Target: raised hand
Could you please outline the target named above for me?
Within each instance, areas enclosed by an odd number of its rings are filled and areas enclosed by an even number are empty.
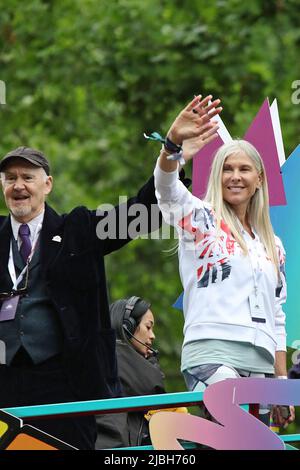
[[[183,151],[183,157],[186,162],[193,158],[199,150],[212,141],[218,136],[217,132],[219,128],[218,123],[214,121],[205,125],[204,125],[202,129],[203,133],[196,137],[184,140],[182,145]]]
[[[211,119],[222,111],[222,107],[217,107],[220,103],[219,98],[208,104],[212,98],[212,95],[208,95],[201,101],[201,95],[198,95],[184,108],[176,118],[169,130],[168,135],[169,139],[176,144],[181,145],[185,140],[200,137],[216,127],[216,123],[212,122]],[[205,138],[208,138],[215,134],[216,130]],[[208,141],[204,142],[208,144]]]

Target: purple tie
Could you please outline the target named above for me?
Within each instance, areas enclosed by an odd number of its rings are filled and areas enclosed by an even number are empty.
[[[31,252],[32,246],[31,247],[30,234],[30,229],[28,225],[26,224],[22,224],[19,228],[19,234],[22,244],[21,242],[20,252],[23,259],[24,263],[27,263],[27,260]]]

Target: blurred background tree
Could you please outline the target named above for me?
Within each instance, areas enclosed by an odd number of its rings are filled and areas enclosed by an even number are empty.
[[[132,195],[151,174],[159,151],[159,145],[146,143],[142,133],[156,130],[164,134],[178,111],[197,93],[210,93],[222,99],[224,109],[222,117],[233,136],[242,136],[265,98],[278,99],[286,154],[290,154],[299,142],[300,105],[292,105],[292,83],[300,77],[299,63],[300,27],[299,2],[295,0],[254,0],[247,2],[236,0],[101,0],[0,0],[0,79],[5,81],[7,89],[6,104],[0,111],[1,135],[0,148],[1,154],[20,145],[36,146],[47,154],[52,164],[55,186],[49,201],[60,213],[80,204],[95,208],[102,203],[118,203],[119,195]],[[106,259],[111,300],[130,295],[144,296],[150,300],[156,317],[157,346],[160,350],[162,366],[167,376],[168,391],[181,391],[186,389],[179,370],[183,323],[182,314],[171,306],[181,291],[177,267],[177,255],[167,251],[175,245],[175,240],[138,240]]]

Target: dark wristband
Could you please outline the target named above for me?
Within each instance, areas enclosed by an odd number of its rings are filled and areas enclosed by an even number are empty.
[[[167,137],[165,139],[164,146],[167,151],[172,153],[180,153],[182,150],[182,146],[174,143]]]

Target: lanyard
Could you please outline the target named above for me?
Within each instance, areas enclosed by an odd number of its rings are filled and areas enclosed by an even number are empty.
[[[258,295],[258,272],[260,268],[260,266],[257,252],[256,251],[254,248],[252,248],[253,245],[251,244],[251,252],[249,252],[249,259],[251,266],[253,278],[254,288],[255,297],[256,296]],[[253,251],[255,250],[256,254],[255,253],[256,261],[256,267],[254,264],[254,255]],[[248,252],[249,250],[249,244],[248,246]]]
[[[240,221],[238,219],[238,223],[240,227],[241,231],[245,233],[245,236],[243,235],[244,240],[246,243],[248,250],[248,255],[251,268],[253,281],[254,285],[254,293],[256,298],[258,295],[258,278],[259,276],[257,274],[260,268],[259,257],[258,257],[256,248],[254,248],[254,243],[259,244],[261,244],[260,240],[257,233],[255,232],[254,231],[255,239],[252,239],[252,238],[249,233],[245,230]],[[256,267],[254,264],[254,251],[256,254]],[[249,244],[248,238],[248,236],[251,241],[251,244]]]
[[[16,290],[18,286],[22,280],[27,269],[31,261],[35,251],[42,226],[41,222],[37,227],[32,247],[31,252],[28,258],[26,265],[21,272],[18,277],[17,279],[16,275],[15,266],[14,264],[13,257],[12,240],[10,243],[10,251],[9,255],[8,268],[11,279],[13,283],[13,290]]]
[[[261,245],[261,243],[258,237],[257,233],[255,233],[255,239],[251,239],[251,244],[249,244],[249,242],[246,238],[246,237],[250,236],[247,232],[245,237],[243,237],[247,245],[248,251],[249,262],[251,267],[253,281],[254,287],[254,293],[257,298],[259,286],[258,285],[258,281],[259,275],[258,273],[261,266],[259,262],[259,254],[257,253],[257,249],[254,246],[254,244],[258,244]]]
[[[266,313],[264,303],[263,295],[258,285],[258,281],[259,273],[261,265],[259,261],[259,254],[257,253],[257,249],[261,249],[261,245],[254,248],[254,244],[258,244],[259,240],[256,234],[256,241],[252,241],[250,246],[249,241],[247,244],[249,252],[249,261],[251,266],[253,282],[254,286],[254,294],[252,293],[249,294],[249,305],[251,317],[253,322],[256,322],[257,326],[262,323],[266,323]],[[256,252],[256,256],[254,258],[254,253],[252,253],[252,250]],[[248,247],[251,246],[251,248]]]

